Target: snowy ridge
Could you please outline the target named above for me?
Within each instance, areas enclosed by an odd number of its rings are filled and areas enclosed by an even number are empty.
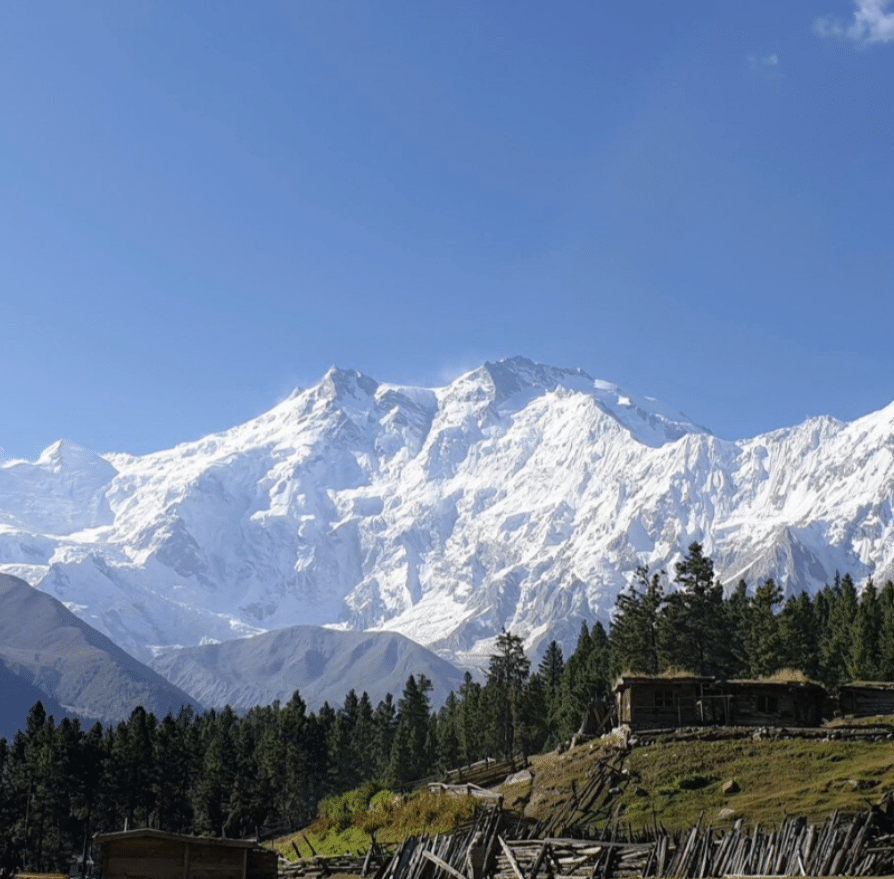
[[[161,648],[232,638],[302,624],[397,631],[457,662],[473,662],[504,624],[534,644],[543,636],[573,642],[582,619],[605,619],[638,563],[671,568],[691,540],[702,540],[728,586],[773,575],[789,592],[830,582],[837,569],[858,579],[894,577],[894,405],[846,425],[826,417],[737,443],[721,440],[683,415],[576,370],[559,369],[515,358],[484,365],[442,388],[426,389],[379,383],[356,371],[331,369],[317,386],[296,392],[262,416],[227,431],[146,456],[98,455],[63,442],[49,448],[36,462],[11,461],[0,465],[0,570],[21,577],[53,595],[137,657],[148,657]]]

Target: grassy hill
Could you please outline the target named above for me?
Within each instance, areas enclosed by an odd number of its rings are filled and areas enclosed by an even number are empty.
[[[504,796],[504,807],[545,832],[550,822],[568,822],[597,836],[611,833],[616,823],[637,832],[659,825],[673,832],[691,827],[700,819],[723,829],[741,818],[746,826],[778,824],[784,817],[805,815],[811,822],[820,822],[833,812],[860,813],[894,787],[894,716],[870,719],[875,740],[849,740],[832,724],[825,739],[776,738],[755,731],[726,729],[713,741],[670,734],[626,749],[621,738],[606,737],[564,751],[532,756],[530,770],[519,780],[496,787]],[[303,833],[277,841],[277,849],[294,859],[293,839],[306,857],[311,855],[307,840],[320,855],[360,852],[368,847],[370,831],[375,829],[380,843],[396,843],[410,834],[445,832],[470,817],[474,806],[469,800],[434,796],[425,791],[405,799],[371,786],[365,790],[323,802],[320,819]]]
[[[574,790],[582,791],[598,767],[609,761],[621,768],[593,801],[577,811],[573,823],[598,829],[609,828],[617,821],[636,830],[660,824],[671,831],[691,827],[702,815],[704,820],[723,828],[741,817],[746,825],[779,823],[785,816],[802,815],[819,822],[834,811],[858,813],[894,786],[894,741],[811,740],[754,738],[750,736],[712,741],[682,741],[669,737],[632,749],[622,760],[620,752],[600,741],[580,746],[561,754],[551,753],[532,758],[532,779],[501,787],[507,806],[534,821],[546,821],[562,810],[569,814],[574,802]],[[894,735],[894,717],[884,724]]]

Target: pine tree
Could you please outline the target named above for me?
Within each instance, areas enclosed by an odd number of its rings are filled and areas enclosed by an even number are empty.
[[[384,699],[379,702],[373,714],[373,735],[371,743],[370,752],[373,767],[372,776],[377,779],[383,779],[387,777],[390,763],[393,744],[397,723],[397,710],[391,693],[387,693]]]
[[[878,647],[879,675],[881,680],[889,681],[894,680],[894,582],[887,580],[879,595],[880,617],[880,625]]]
[[[561,683],[559,707],[555,717],[555,725],[552,735],[563,742],[577,732],[593,700],[607,696],[609,689],[609,642],[603,626],[597,622],[591,631],[583,620],[575,650],[566,662]]]
[[[227,705],[220,713],[211,712],[203,763],[193,793],[193,805],[195,826],[201,834],[224,837],[231,815],[231,796],[236,778],[237,756],[234,738],[238,720],[231,708]]]
[[[850,656],[854,621],[857,613],[858,602],[856,589],[849,574],[840,577],[837,573],[832,588],[827,587],[817,595],[817,606],[819,610],[823,598],[825,605],[821,617],[825,624],[820,634],[820,671],[823,681],[828,684],[840,683],[849,679],[848,661]]]
[[[664,571],[651,574],[646,566],[640,566],[636,569],[634,582],[629,585],[628,589],[617,596],[610,637],[613,673],[634,672],[657,674],[661,669],[658,637],[660,616],[665,600],[665,592],[662,582]]]
[[[744,579],[740,579],[736,586],[727,598],[724,605],[725,628],[731,634],[728,645],[729,655],[725,672],[728,677],[746,677],[750,676],[749,643],[751,636],[753,610],[751,597],[748,593],[748,588]]]
[[[486,712],[483,703],[483,687],[466,671],[460,689],[459,729],[462,758],[463,763],[470,764],[487,756],[487,739],[485,717]]]
[[[548,694],[546,684],[539,673],[534,673],[529,678],[522,694],[517,732],[519,745],[524,755],[539,753],[550,739],[551,729],[549,717]]]
[[[803,591],[796,597],[789,597],[779,615],[779,626],[780,640],[783,646],[784,666],[802,670],[809,678],[818,679],[820,674],[819,649],[819,626],[817,622],[813,601],[807,592]]]
[[[337,712],[328,741],[328,747],[332,776],[332,787],[336,790],[349,790],[359,785],[362,780],[362,757],[355,738],[359,715],[359,699],[352,688],[345,698],[342,709]]]
[[[437,763],[443,769],[449,769],[457,766],[461,763],[460,703],[455,693],[451,691],[442,707],[437,713]]]
[[[15,837],[15,830],[20,821],[22,812],[22,802],[20,792],[16,785],[16,768],[15,749],[11,747],[5,738],[0,738],[0,827],[5,828],[4,832],[0,834],[0,875],[12,875],[13,870],[20,865],[19,852]]]
[[[516,752],[522,693],[530,671],[530,664],[524,652],[522,639],[503,628],[496,641],[496,653],[491,655],[485,688],[497,735],[495,742],[500,753],[507,759],[514,757]]]
[[[677,563],[675,581],[681,588],[667,597],[666,611],[662,616],[659,634],[659,643],[666,667],[672,667],[701,675],[721,674],[729,664],[729,634],[725,624],[722,586],[715,580],[713,561],[703,553],[701,544],[694,542],[688,547],[688,554],[682,562]]]
[[[880,680],[881,669],[879,644],[882,627],[882,608],[875,585],[870,577],[860,597],[858,606],[852,623],[850,650],[847,662],[847,669],[850,679],[867,681]]]
[[[538,674],[543,684],[547,706],[547,712],[550,717],[556,706],[558,699],[564,665],[564,659],[561,647],[554,639],[549,644],[538,666]]]
[[[782,591],[772,578],[768,579],[756,589],[751,604],[751,626],[747,636],[748,673],[752,677],[769,676],[784,666],[785,661],[778,619],[774,609],[782,602]]]
[[[434,756],[429,750],[432,743],[429,731],[430,704],[428,694],[432,688],[431,681],[423,675],[419,675],[418,683],[414,676],[410,674],[398,704],[398,720],[392,750],[390,770],[392,778],[399,782],[406,782],[422,778],[428,775]]]
[[[192,828],[192,812],[189,795],[192,772],[190,756],[181,728],[172,714],[168,712],[159,725],[154,743],[151,787],[153,798],[151,824],[159,829],[170,832],[183,833]]]

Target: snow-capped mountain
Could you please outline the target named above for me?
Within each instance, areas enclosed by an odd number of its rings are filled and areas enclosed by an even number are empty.
[[[558,369],[515,358],[480,367],[442,388],[424,389],[380,383],[355,371],[331,369],[317,386],[296,392],[265,414],[228,431],[141,457],[96,454],[61,441],[34,462],[13,461],[0,465],[0,569],[45,590],[136,656],[147,657],[160,648],[227,639],[300,624],[397,631],[460,663],[473,661],[504,625],[534,644],[546,636],[572,645],[582,619],[606,618],[637,564],[671,568],[693,539],[703,542],[725,584],[773,576],[790,591],[820,587],[840,569],[860,580],[894,576],[894,405],[848,424],[825,417],[743,441],[723,441],[681,414],[575,370]]]

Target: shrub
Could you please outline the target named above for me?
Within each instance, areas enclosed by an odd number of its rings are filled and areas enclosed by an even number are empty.
[[[682,790],[698,790],[703,788],[712,783],[714,779],[709,776],[695,774],[679,778],[676,786]]]
[[[381,791],[382,786],[375,781],[367,781],[352,791],[339,795],[334,795],[324,798],[319,804],[319,816],[338,832],[342,832],[352,825],[352,818],[359,813],[364,813],[374,796]]]

